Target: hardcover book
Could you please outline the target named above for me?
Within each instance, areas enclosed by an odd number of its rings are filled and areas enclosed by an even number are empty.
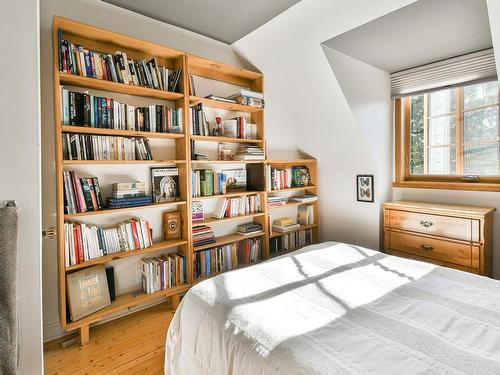
[[[171,168],[151,168],[151,181],[153,200],[154,203],[160,203],[167,202],[176,201],[180,199],[178,168],[173,167]]]

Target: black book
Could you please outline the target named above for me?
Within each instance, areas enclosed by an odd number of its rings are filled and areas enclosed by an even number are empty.
[[[91,195],[90,186],[89,186],[86,178],[79,178],[81,185],[83,193],[84,198],[87,208],[88,211],[94,211],[93,203]]]
[[[90,95],[84,94],[83,95],[83,101],[84,105],[83,112],[83,125],[87,127],[90,126],[90,120],[91,116],[90,111],[91,106],[90,103]]]
[[[59,71],[62,72],[63,72],[64,68],[64,56],[62,42],[62,31],[59,27],[58,29],[57,32],[58,43],[59,61]]]
[[[163,120],[162,110],[162,106],[161,105],[157,105],[155,106],[156,114],[156,132],[162,132],[163,126],[162,120]]]
[[[71,150],[71,156],[70,160],[78,160],[77,146],[76,145],[77,139],[77,135],[75,134],[71,134],[70,137],[70,142],[69,146]]]
[[[116,299],[115,288],[115,286],[114,267],[110,266],[106,266],[105,269],[108,287],[109,292],[110,300],[113,301]]]
[[[77,106],[76,93],[74,92],[69,92],[69,124],[72,125],[77,125]]]
[[[146,108],[143,108],[144,122],[144,131],[148,132],[151,131],[150,124],[150,117],[149,119],[150,112],[148,107],[144,107]]]

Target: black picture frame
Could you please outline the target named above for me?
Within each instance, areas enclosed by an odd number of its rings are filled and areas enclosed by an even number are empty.
[[[374,201],[374,175],[370,174],[365,174],[361,175],[356,175],[356,179],[357,199],[358,202],[362,202],[373,203]]]

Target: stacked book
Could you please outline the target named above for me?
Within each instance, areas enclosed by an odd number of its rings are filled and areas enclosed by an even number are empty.
[[[233,160],[253,161],[251,160],[265,160],[265,156],[263,150],[259,147],[255,145],[242,144],[240,145],[239,145]]]
[[[221,219],[227,217],[233,217],[261,212],[261,206],[260,195],[250,195],[246,196],[231,198],[222,198],[217,200],[212,217],[214,218]]]
[[[301,225],[295,222],[292,219],[285,217],[282,218],[278,218],[273,221],[272,230],[276,232],[284,233],[299,230]]]
[[[86,134],[63,133],[63,160],[153,160],[148,140],[144,138],[135,138],[111,136],[105,136]]]
[[[125,208],[130,207],[143,206],[151,204],[151,197],[146,195],[145,186],[144,182],[137,181],[135,182],[128,182],[116,183],[112,185],[112,196],[108,198],[107,203],[108,208]]]
[[[87,177],[77,178],[74,171],[63,171],[64,190],[65,210],[65,214],[75,214],[90,211],[96,211],[104,208],[104,203],[99,183],[97,177]]]
[[[270,255],[281,251],[291,251],[307,245],[312,243],[313,241],[312,229],[304,229],[306,230],[295,231],[297,232],[288,233],[275,237],[269,239],[269,249]]]
[[[152,236],[152,231],[148,221],[134,218],[121,223],[115,227],[111,228],[106,228],[80,223],[65,222],[64,226],[65,256],[65,266],[69,266],[81,263],[103,256],[124,251],[128,251],[148,248],[153,245]]]
[[[249,139],[257,139],[257,124],[248,122],[245,117],[241,116],[233,119],[227,120],[222,121],[222,125],[223,135],[228,138]]]
[[[204,219],[204,214],[203,203],[198,201],[194,201],[196,202],[192,202],[192,221],[194,222],[199,221],[203,221]]]
[[[70,91],[61,87],[62,107],[62,124],[69,125],[120,130],[171,133],[182,133],[182,108],[173,109],[163,105],[151,105],[144,107],[134,106],[122,103],[112,98],[96,96],[83,93]]]
[[[310,225],[314,224],[314,206],[309,204],[305,204],[307,205],[302,205],[298,207],[297,214],[297,222],[302,225]]]
[[[128,59],[127,54],[123,52],[118,51],[113,54],[107,54],[87,49],[80,45],[76,45],[69,41],[62,39],[62,33],[60,29],[58,32],[59,56],[59,71],[63,73],[76,75],[132,85],[145,87],[167,91],[174,91],[178,88],[181,74],[181,69],[170,74],[169,70],[165,66],[159,66],[155,57],[148,60],[143,59],[139,60]]]
[[[298,196],[294,196],[290,198],[290,200],[301,203],[310,203],[314,202],[318,200],[318,197],[314,194],[304,194],[306,195]]]
[[[255,239],[247,239],[243,240],[238,243],[234,243],[211,249],[196,252],[194,258],[194,278],[197,279],[204,277],[210,276],[239,267],[239,266],[254,263],[261,259],[262,247],[262,240],[259,238]]]
[[[240,89],[239,91],[232,95],[227,98],[235,100],[238,103],[244,105],[260,108],[264,108],[265,104],[264,101],[264,97],[263,93],[249,90],[245,89]]]
[[[149,294],[162,290],[186,283],[186,264],[185,257],[177,253],[170,253],[158,257],[141,259],[141,269],[142,289],[144,293]]]
[[[214,233],[210,227],[206,225],[195,225],[192,230],[193,236],[193,247],[197,247],[205,245],[216,242],[216,241]]]
[[[288,198],[284,196],[268,196],[267,200],[269,208],[270,207],[282,206],[284,205],[288,202]]]
[[[254,234],[262,231],[262,225],[258,223],[252,223],[247,223],[239,225],[238,226],[237,234],[244,235],[244,236]]]

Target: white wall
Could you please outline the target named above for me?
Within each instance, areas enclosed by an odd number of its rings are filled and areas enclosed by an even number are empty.
[[[231,46],[197,34],[145,17],[98,0],[44,0],[41,5],[40,13],[41,63],[42,137],[43,227],[55,225],[56,217],[54,146],[52,58],[51,28],[53,16],[57,15],[161,44],[197,55],[240,66],[249,67],[246,63],[238,57]],[[44,339],[47,340],[62,335],[58,318],[56,240],[50,239],[43,242],[43,305]],[[122,277],[117,280],[118,294],[138,288],[136,276],[137,261],[136,257],[115,263],[117,275]],[[130,173],[137,177],[144,173],[143,179],[148,180],[147,169],[138,167],[133,170],[114,168],[113,173],[124,176]],[[98,176],[109,172],[93,168],[82,167],[73,169],[81,171],[80,176]],[[123,216],[110,219],[118,221],[127,218]],[[142,217],[148,219],[147,214],[140,213]],[[97,218],[90,222],[100,224]],[[123,100],[137,100],[131,97]]]
[[[321,230],[323,240],[338,240],[378,248],[380,241],[380,204],[391,197],[391,129],[388,110],[389,100],[382,98],[388,94],[387,75],[366,65],[346,59],[333,59],[336,63],[333,72],[325,52],[332,61],[333,51],[324,52],[321,43],[335,36],[407,4],[413,1],[361,1],[304,0],[234,44],[237,50],[265,74],[266,116],[267,139],[270,149],[297,147],[318,159]],[[355,174],[375,174],[375,203],[356,203]],[[352,69],[351,76],[345,73]]]
[[[37,0],[12,1],[2,0],[0,4],[0,83],[0,112],[2,116],[0,123],[0,138],[2,142],[0,149],[0,202],[7,200],[16,200],[19,214],[18,257],[18,301],[20,345],[19,358],[20,374],[41,374],[43,369],[42,356],[41,297],[41,223],[40,148],[39,60],[39,5]]]

